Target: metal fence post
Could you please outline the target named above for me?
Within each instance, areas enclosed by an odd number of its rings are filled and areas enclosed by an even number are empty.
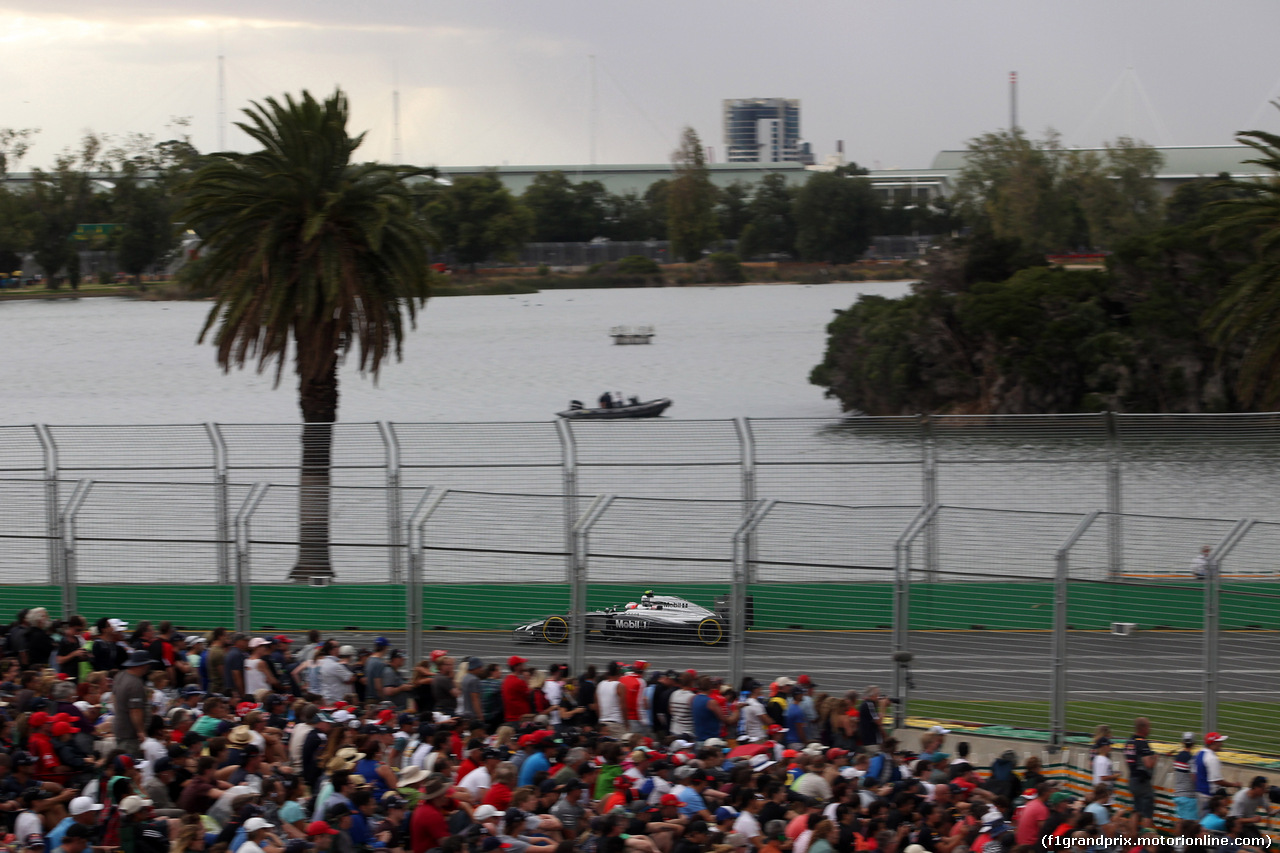
[[[93,480],[83,479],[78,481],[60,518],[62,535],[62,557],[61,600],[62,616],[65,620],[75,613],[77,609],[78,580],[76,554],[75,520],[76,516],[92,488]]]
[[[923,488],[922,503],[926,506],[935,506],[938,502],[936,444],[931,417],[927,414],[921,416],[923,464]],[[938,539],[938,532],[935,524],[931,523],[925,531],[925,564],[928,580],[936,582],[940,566]]]
[[[420,661],[423,656],[423,613],[422,606],[424,569],[423,564],[423,549],[425,541],[425,524],[450,492],[449,488],[436,493],[430,486],[424,492],[407,521],[406,539],[409,549],[408,574],[406,586],[406,631],[407,649],[410,661]]]
[[[745,655],[748,608],[747,603],[748,584],[752,581],[750,563],[754,559],[750,544],[759,526],[776,504],[776,500],[753,502],[749,512],[733,535],[732,544],[732,578],[729,613],[730,647],[729,684],[741,684],[745,673]]]
[[[1053,752],[1061,751],[1065,743],[1066,726],[1069,580],[1069,557],[1071,549],[1099,516],[1100,511],[1093,511],[1082,518],[1076,528],[1055,552],[1055,566],[1051,655],[1051,670],[1052,674],[1050,718],[1050,734],[1049,749]]]
[[[925,504],[917,513],[907,527],[895,542],[894,549],[895,554],[891,659],[893,663],[891,690],[891,698],[893,706],[893,724],[895,729],[902,728],[905,724],[908,696],[909,668],[913,656],[910,650],[910,558],[911,544],[919,534],[921,528],[930,524],[938,509],[937,504]]]
[[[563,513],[566,560],[566,582],[574,583],[575,562],[574,558],[575,542],[574,529],[578,519],[578,472],[576,452],[576,441],[569,421],[563,418],[556,418],[555,425],[562,452],[562,491],[564,504]]]
[[[615,499],[613,495],[600,495],[595,498],[581,517],[572,527],[572,533],[574,546],[571,553],[572,569],[570,580],[570,606],[569,610],[570,644],[570,669],[572,673],[580,673],[585,669],[586,649],[586,628],[585,615],[587,608],[589,557],[589,532]]]
[[[234,526],[236,546],[236,554],[234,580],[234,589],[235,627],[237,632],[248,633],[251,629],[251,596],[250,531],[249,526],[251,517],[270,487],[268,483],[259,482],[254,484],[235,517]]]
[[[218,424],[207,421],[204,426],[213,451],[215,493],[214,498],[215,532],[218,541],[217,552],[217,584],[226,584],[230,582],[232,551],[234,547],[234,538],[231,530],[228,482],[228,455],[227,446]]]
[[[386,473],[386,503],[389,565],[389,582],[394,585],[404,582],[404,554],[403,525],[401,511],[399,443],[392,424],[380,421],[377,425],[384,446]]]
[[[749,418],[739,417],[733,420],[740,446],[741,494],[744,510],[744,520],[749,519],[756,508],[757,474],[754,436]],[[753,574],[756,550],[756,528],[752,526],[743,545],[745,549],[744,562],[746,569],[745,582],[750,583],[756,580]],[[731,683],[740,683],[740,680]]]
[[[1216,731],[1218,727],[1218,706],[1217,701],[1219,669],[1221,586],[1221,568],[1225,559],[1256,523],[1254,519],[1246,518],[1238,521],[1211,552],[1205,571],[1203,614],[1203,685],[1202,726],[1204,732]]]
[[[1116,415],[1113,411],[1107,411],[1104,416],[1107,441],[1107,496],[1108,528],[1107,534],[1108,558],[1108,575],[1110,580],[1118,580],[1123,576],[1124,550],[1122,486],[1123,466],[1123,452]]]
[[[62,583],[62,569],[63,547],[60,524],[60,507],[58,491],[58,452],[56,443],[47,425],[38,423],[34,428],[42,449],[44,468],[45,513],[48,569],[50,584],[55,586]]]

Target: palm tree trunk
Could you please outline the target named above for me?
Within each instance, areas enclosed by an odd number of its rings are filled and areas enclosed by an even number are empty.
[[[305,583],[316,577],[330,578],[334,576],[330,555],[330,478],[333,426],[336,419],[338,394],[336,358],[330,353],[322,357],[317,365],[300,354],[298,361],[299,383],[299,401],[303,419],[299,500],[299,545],[297,562],[290,573],[290,580]]]

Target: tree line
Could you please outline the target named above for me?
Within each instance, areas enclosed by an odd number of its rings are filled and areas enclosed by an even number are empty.
[[[904,299],[865,297],[831,322],[826,356],[810,377],[848,410],[869,414],[1127,412],[1218,412],[1274,410],[1280,394],[1280,137],[1252,130],[1237,137],[1272,174],[1261,181],[1233,180],[1226,175],[1189,181],[1162,200],[1155,179],[1161,156],[1147,145],[1121,138],[1099,153],[1063,150],[1054,136],[1034,141],[1017,132],[988,133],[971,141],[955,204],[968,233],[927,257],[922,279]],[[1108,251],[1105,268],[1082,269],[1048,265],[1045,254],[1086,247]]]
[[[699,138],[687,127],[672,158],[672,174],[641,191],[611,193],[597,180],[574,181],[562,171],[541,172],[519,196],[505,188],[495,172],[443,181],[433,169],[418,169],[406,178],[431,254],[446,253],[465,266],[508,258],[526,242],[562,242],[671,240],[675,256],[690,262],[732,240],[743,258],[790,258],[837,263],[853,262],[865,252],[874,236],[885,234],[945,234],[959,224],[953,204],[941,199],[927,201],[901,197],[883,203],[857,164],[809,174],[803,185],[793,185],[781,174],[766,174],[757,182],[740,181],[723,188],[713,185]],[[104,280],[118,271],[136,277],[171,258],[187,225],[176,216],[187,194],[186,183],[213,155],[199,153],[184,133],[166,141],[135,133],[118,139],[88,132],[77,147],[60,152],[52,168],[33,170],[30,183],[0,182],[0,274],[17,270],[27,253],[55,287],[64,279],[74,288],[80,283],[79,249],[107,250],[114,256],[118,269],[97,271]],[[0,178],[28,152],[35,130],[0,130]],[[78,225],[108,223],[102,233],[78,233]]]

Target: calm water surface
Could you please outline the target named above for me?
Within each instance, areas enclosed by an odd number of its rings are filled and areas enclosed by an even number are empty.
[[[572,398],[593,401],[605,389],[647,398],[671,396],[673,418],[838,416],[839,406],[806,380],[825,350],[825,328],[835,310],[849,307],[863,293],[900,297],[909,285],[893,283],[553,291],[527,296],[451,297],[431,300],[406,342],[403,362],[386,364],[377,385],[349,365],[343,369],[339,414],[342,421],[504,421],[549,419]],[[210,304],[93,299],[0,303],[0,361],[4,366],[2,423],[100,424],[105,423],[292,422],[299,420],[293,374],[287,371],[278,390],[271,377],[248,370],[224,374],[216,367],[213,347],[194,343]],[[606,333],[614,325],[654,325],[657,334],[652,346],[614,346]]]

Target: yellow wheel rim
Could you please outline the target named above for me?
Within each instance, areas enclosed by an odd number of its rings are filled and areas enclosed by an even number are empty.
[[[569,627],[565,618],[554,616],[547,619],[544,624],[543,631],[544,639],[548,642],[554,644],[559,644],[567,641],[569,633]]]
[[[698,639],[706,645],[713,646],[719,643],[723,638],[723,628],[717,620],[709,618],[703,620],[699,625],[697,631]]]

